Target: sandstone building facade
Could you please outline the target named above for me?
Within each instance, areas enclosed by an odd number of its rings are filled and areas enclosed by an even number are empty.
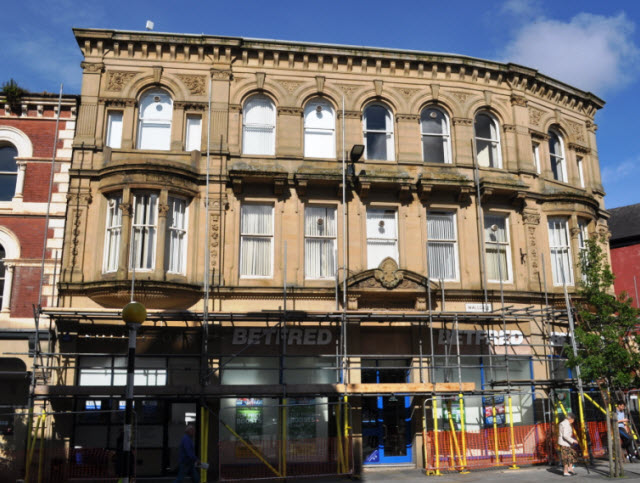
[[[216,415],[209,431],[210,461],[246,467],[251,454],[224,444],[238,440],[217,422],[224,421],[237,433],[260,441],[283,436],[270,423],[285,402],[316,408],[296,415],[316,421],[295,435],[301,439],[335,439],[338,414],[332,405],[346,395],[352,408],[348,425],[356,464],[421,463],[420,407],[433,391],[476,393],[517,386],[547,390],[551,380],[567,380],[554,339],[567,334],[566,322],[553,311],[564,303],[564,286],[572,293],[581,277],[576,264],[586,238],[608,233],[593,118],[602,100],[525,67],[453,55],[225,37],[78,29],[74,33],[84,56],[82,90],[71,170],[59,308],[49,312],[59,334],[58,347],[70,368],[55,383],[38,388],[37,394],[59,409],[119,408],[127,348],[119,311],[129,300],[135,271],[134,296],[150,310],[139,336],[136,387],[139,434],[137,458],[139,474],[160,474],[176,463],[178,436],[185,421],[201,418],[200,407]],[[108,418],[100,424],[78,420],[68,434],[75,447],[114,447],[120,423]],[[518,392],[518,422],[535,421],[534,398]],[[213,465],[210,471],[232,472],[233,468]]]

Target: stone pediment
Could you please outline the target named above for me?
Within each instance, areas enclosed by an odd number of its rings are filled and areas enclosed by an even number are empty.
[[[429,282],[427,277],[415,272],[408,270],[399,268],[396,261],[388,256],[380,264],[378,268],[366,270],[354,275],[347,279],[347,288],[349,292],[387,291],[412,292],[417,292],[424,293]],[[431,281],[431,290],[438,290],[438,285],[433,281]]]

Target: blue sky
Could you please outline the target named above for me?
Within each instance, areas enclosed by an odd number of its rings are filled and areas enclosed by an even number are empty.
[[[597,115],[599,152],[608,208],[640,202],[640,27],[640,2],[633,0],[483,0],[434,1],[324,0],[317,2],[286,0],[261,1],[255,0],[222,1],[218,0],[127,0],[24,0],[3,4],[3,26],[0,30],[0,82],[13,78],[21,85],[33,91],[57,92],[62,81],[65,93],[79,93],[81,78],[80,62],[82,58],[71,31],[71,27],[88,27],[143,31],[147,18],[155,21],[155,31],[237,36],[334,43],[454,53],[494,60],[517,62],[594,93],[608,102]]]

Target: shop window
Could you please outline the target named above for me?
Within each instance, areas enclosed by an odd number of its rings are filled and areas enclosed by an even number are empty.
[[[16,158],[18,154],[17,148],[12,145],[0,146],[0,201],[11,201],[16,193],[16,184],[18,169]]]
[[[500,281],[507,282],[511,282],[511,259],[510,242],[508,220],[507,216],[493,215],[485,215],[484,219],[486,266],[488,280],[492,282]]]
[[[133,255],[130,261],[130,265],[132,269],[141,270],[152,270],[155,266],[155,258],[157,231],[157,219],[158,197],[157,193],[136,192],[133,196],[133,224],[132,228],[133,234]]]
[[[367,266],[369,269],[378,267],[383,260],[388,257],[392,258],[399,264],[398,249],[398,235],[396,210],[380,209],[368,209],[366,222],[367,226]]]
[[[123,111],[109,111],[107,115],[106,146],[116,149],[122,148],[121,147],[123,120]]]
[[[428,275],[430,279],[437,280],[454,281],[458,279],[458,264],[456,218],[455,213],[439,212],[428,212],[427,216],[428,238]]]
[[[476,115],[474,124],[475,128],[476,155],[478,165],[483,167],[498,168],[502,167],[500,148],[500,139],[498,121],[492,116],[484,111]]]
[[[105,235],[105,240],[103,262],[103,272],[112,272],[117,271],[119,260],[119,251],[121,239],[122,223],[122,213],[120,207],[122,199],[120,194],[109,196],[107,200],[106,230]]]
[[[257,95],[248,99],[244,105],[243,112],[243,154],[254,155],[275,155],[275,148],[276,111],[274,104],[268,97],[261,95]]]
[[[394,147],[393,120],[391,113],[388,108],[380,104],[372,104],[365,108],[363,116],[365,149],[365,158],[371,160],[395,160]]]
[[[336,269],[336,238],[337,234],[336,225],[336,207],[327,207],[307,206],[305,209],[305,276],[309,279],[323,279],[335,277]]]
[[[320,99],[315,99],[307,103],[304,110],[304,156],[315,158],[336,158],[335,126],[335,113],[331,104],[327,101]]]
[[[568,222],[566,218],[551,218],[548,220],[549,234],[549,240],[553,280],[554,286],[573,285],[573,274],[570,241],[568,229]]]
[[[549,150],[551,171],[555,180],[563,182],[567,182],[566,160],[565,161],[564,144],[562,138],[555,130],[549,130],[548,134],[549,138]]]
[[[192,114],[186,116],[185,141],[185,151],[201,151],[202,126],[202,117],[199,115],[190,115]]]
[[[138,149],[161,150],[170,150],[171,129],[173,110],[173,102],[170,95],[165,91],[161,89],[153,89],[143,94],[140,100],[138,132]]]
[[[273,272],[273,205],[243,204],[241,211],[241,226],[240,277],[271,277]]]
[[[439,109],[431,107],[423,110],[421,114],[421,131],[423,151],[423,161],[431,163],[451,163],[451,153],[449,121],[445,113]]]
[[[166,270],[171,273],[186,274],[187,238],[187,200],[175,197],[168,197],[169,211],[167,221],[167,230],[165,260],[167,265]]]
[[[79,365],[79,373],[78,386],[122,386],[126,385],[126,357],[106,357],[90,356],[80,358]],[[148,357],[137,357],[134,378],[134,385],[139,386],[159,386],[166,385],[167,381],[166,358]]]

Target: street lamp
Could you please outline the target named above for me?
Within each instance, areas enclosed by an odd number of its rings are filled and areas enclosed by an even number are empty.
[[[122,309],[122,318],[129,330],[128,343],[127,374],[127,382],[125,396],[126,403],[125,410],[125,418],[123,436],[124,469],[122,483],[130,483],[132,461],[131,442],[133,419],[133,399],[135,366],[136,338],[138,329],[145,320],[147,315],[145,306],[139,302],[131,301]]]

